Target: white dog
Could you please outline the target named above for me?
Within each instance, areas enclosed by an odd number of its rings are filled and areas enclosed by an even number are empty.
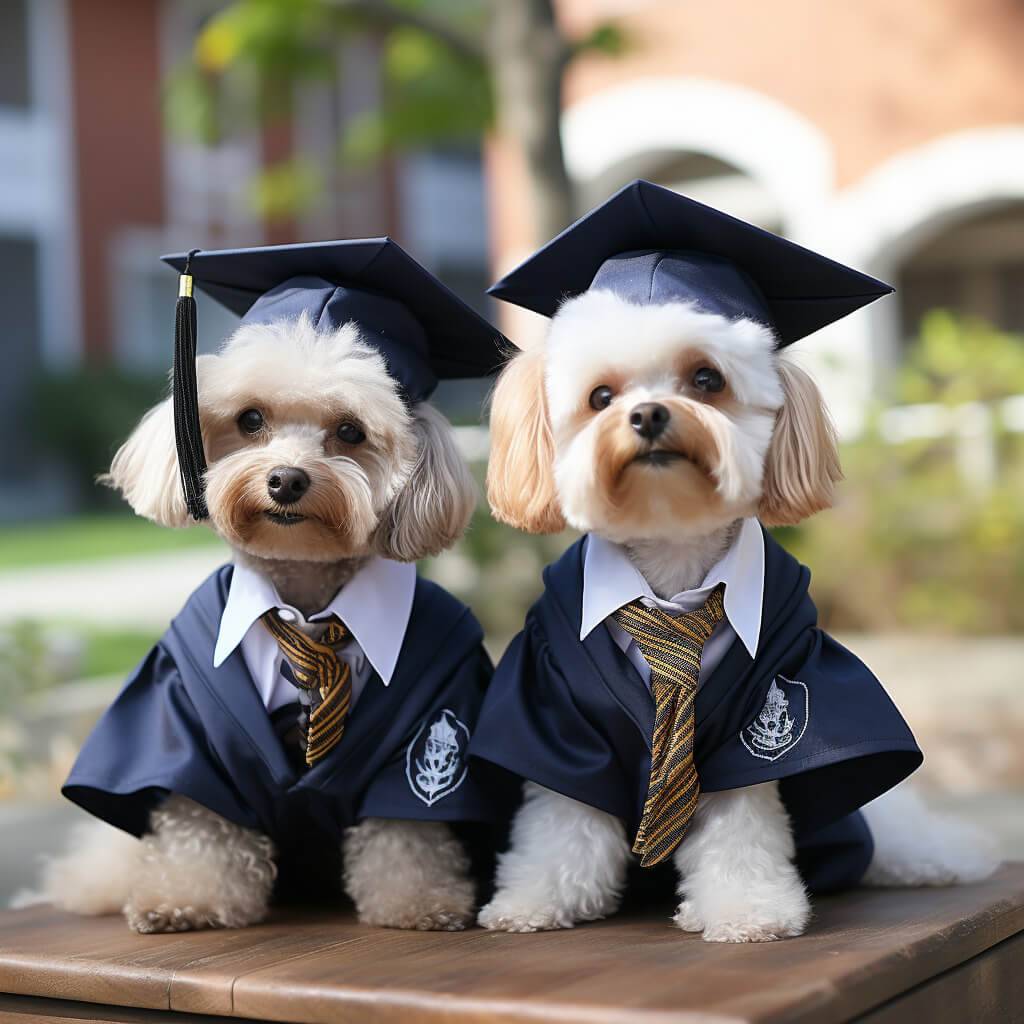
[[[475,620],[437,587],[417,579],[411,562],[446,549],[462,534],[475,504],[475,487],[445,419],[426,402],[406,404],[379,351],[364,342],[355,322],[324,333],[305,314],[298,319],[242,325],[219,353],[198,359],[199,403],[208,464],[205,482],[210,525],[233,549],[234,569],[222,569],[189,603],[224,587],[229,608],[249,603],[240,647],[215,671],[209,657],[218,628],[223,643],[231,614],[214,595],[207,639],[171,632],[129,684],[90,742],[70,781],[68,795],[143,838],[97,823],[76,831],[69,853],[47,864],[41,898],[78,913],[123,913],[139,932],[246,926],[266,915],[283,840],[315,848],[325,834],[297,829],[284,826],[280,837],[220,814],[195,797],[194,787],[208,787],[213,807],[235,790],[248,815],[252,786],[262,786],[255,801],[276,801],[303,773],[292,776],[269,728],[256,720],[296,691],[278,681],[278,651],[251,616],[264,610],[259,595],[301,621],[311,636],[321,635],[315,615],[337,604],[356,641],[340,651],[353,675],[353,705],[375,704],[346,727],[364,748],[337,778],[310,786],[304,796],[352,802],[344,789],[389,742],[396,748],[383,768],[410,809],[408,818],[360,814],[344,832],[344,884],[364,922],[400,928],[457,929],[472,919],[475,898],[466,854],[446,822],[460,817],[444,811],[472,792],[468,781],[452,797],[436,788],[426,795],[405,775],[419,748],[401,730],[402,717],[416,707],[424,664],[400,660],[399,649],[419,627],[409,613],[415,600],[422,627],[465,654],[441,685],[448,713],[411,722],[447,744],[441,776],[458,760],[458,688],[476,692],[485,661]],[[188,525],[175,451],[171,398],[150,411],[117,453],[105,482],[121,491],[136,513],[173,528]],[[183,793],[161,777],[156,784],[166,798],[137,801],[136,761],[160,771],[181,755],[170,740],[150,764],[141,744],[160,746],[164,730],[193,729],[182,742],[206,774]],[[255,742],[216,703],[188,718],[195,695],[247,687],[246,670],[268,706],[249,716]],[[140,733],[122,726],[125,702],[159,689],[173,691],[164,705],[139,713]],[[174,656],[181,672],[189,655],[201,660],[211,686],[183,687],[172,669],[151,666]],[[430,601],[461,626],[447,633],[431,623]],[[257,783],[263,757],[284,784]],[[110,761],[113,781],[96,782],[95,759]],[[247,749],[240,768],[227,762],[239,744]],[[372,672],[394,670],[386,690]],[[253,695],[236,693],[232,700],[252,703]],[[144,818],[133,827],[128,813]]]
[[[778,351],[774,333],[757,322],[709,314],[686,304],[638,305],[598,288],[565,301],[552,320],[546,343],[514,356],[499,379],[493,399],[488,495],[496,517],[529,532],[555,532],[567,525],[590,535],[574,566],[600,558],[601,566],[583,585],[583,631],[587,630],[588,587],[612,587],[611,578],[643,577],[637,588],[653,603],[725,581],[726,608],[738,633],[754,608],[752,649],[757,645],[764,544],[755,516],[767,525],[794,524],[830,505],[840,470],[833,427],[813,379]],[[504,669],[499,665],[473,746],[473,754],[511,768],[528,780],[509,848],[499,862],[496,894],[478,919],[488,929],[522,932],[571,926],[615,912],[624,886],[632,837],[621,817],[595,805],[614,798],[584,780],[606,748],[599,716],[573,722],[570,700],[542,743],[544,755],[493,752],[515,728],[513,703],[494,704],[495,721],[484,727]],[[812,913],[804,882],[794,863],[795,838],[777,780],[702,793],[688,831],[673,855],[681,900],[674,921],[710,941],[762,941],[801,934]],[[983,878],[997,863],[984,837],[932,814],[902,787],[863,808],[874,840],[874,856],[861,880],[876,885],[943,885]],[[547,681],[573,672],[553,641],[531,640],[531,622],[506,659],[558,663]],[[591,769],[571,768],[556,784],[541,785],[562,747],[586,746],[585,727]],[[523,717],[543,718],[559,684],[540,683],[522,699]],[[700,678],[726,655],[716,635],[706,644]],[[596,795],[585,803],[563,794],[577,784]],[[762,765],[771,758],[754,750],[746,765]],[[532,744],[515,731],[509,743]]]

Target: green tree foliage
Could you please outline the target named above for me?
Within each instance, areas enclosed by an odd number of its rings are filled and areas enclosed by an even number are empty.
[[[586,54],[616,55],[626,41],[613,23],[599,23],[580,39],[563,39],[550,0],[520,0],[526,29],[521,49],[492,38],[492,26],[507,10],[496,0],[234,0],[207,21],[197,36],[192,54],[167,78],[165,109],[172,127],[185,136],[211,144],[231,133],[264,128],[289,118],[298,88],[314,83],[338,85],[353,42],[371,48],[379,58],[378,104],[348,121],[336,146],[341,162],[367,163],[388,152],[430,146],[476,144],[501,116],[497,85],[500,68],[517,61],[530,79],[530,61],[549,61],[557,86],[544,96],[556,113],[534,110],[536,124],[557,124],[561,75],[570,62]],[[311,171],[307,155],[300,153],[267,170],[250,191],[257,212],[270,218],[306,209],[326,183]],[[571,196],[560,197],[567,213],[555,230],[569,220]],[[547,146],[562,159],[556,137]],[[526,126],[527,135],[538,137],[538,129]],[[521,116],[510,121],[524,129]]]
[[[876,410],[863,437],[843,448],[845,477],[836,507],[793,530],[778,531],[780,540],[814,571],[812,590],[829,627],[841,630],[904,630],[998,634],[1024,631],[1024,441],[1022,434],[1004,429],[1001,400],[1024,392],[1024,338],[1001,332],[990,325],[939,311],[928,316],[895,384],[899,403],[933,403],[950,407],[982,402],[991,410],[997,471],[990,487],[977,485],[959,462],[955,435],[895,444],[884,441],[879,427],[882,409]]]
[[[135,373],[108,366],[85,366],[74,370],[48,372],[40,376],[35,383],[33,436],[48,453],[68,466],[76,483],[80,504],[85,507],[113,507],[121,503],[110,492],[94,485],[96,476],[108,469],[113,454],[145,412],[158,400],[167,387],[166,376]]]
[[[925,316],[920,337],[908,354],[908,358],[898,380],[897,400],[909,403],[937,402],[946,405],[957,405],[977,401],[989,401],[1024,393],[1024,344],[1020,338],[1008,335],[992,325],[976,318],[959,318],[945,310],[936,310]]]

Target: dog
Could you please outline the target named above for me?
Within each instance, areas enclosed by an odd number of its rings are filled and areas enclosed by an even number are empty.
[[[763,643],[776,597],[762,575],[784,565],[794,591],[806,590],[806,573],[759,526],[794,525],[829,507],[841,475],[835,430],[814,380],[778,347],[775,334],[760,321],[705,312],[692,303],[638,304],[595,286],[562,302],[543,343],[511,357],[492,396],[488,497],[495,518],[531,533],[555,533],[568,526],[587,535],[546,575],[547,591],[496,670],[470,754],[495,763],[527,780],[507,851],[499,858],[495,895],[478,916],[483,928],[516,932],[563,928],[612,914],[622,898],[636,820],[627,825],[630,783],[646,788],[648,767],[621,763],[649,759],[630,720],[644,714],[638,677],[601,628],[585,637],[589,585],[609,586],[607,575],[584,581],[588,560],[604,551],[601,571],[639,575],[650,604],[725,581],[726,611],[732,589],[739,623],[753,616],[751,648]],[[907,729],[864,667],[811,623],[801,627],[801,649],[821,651],[803,678],[775,676],[771,691],[745,710],[713,712],[736,720],[721,740],[728,766],[706,754],[697,808],[673,856],[681,899],[673,923],[710,941],[755,942],[800,935],[812,916],[807,884],[795,860],[801,839],[785,795],[796,790],[787,763],[804,755],[817,722],[829,714],[823,658],[839,659],[859,677],[896,739],[882,758],[893,774],[874,794],[908,774],[921,759]],[[842,837],[832,849],[854,851],[844,885],[946,885],[982,879],[998,863],[988,839],[965,825],[938,817],[901,784],[844,821],[864,842]],[[717,660],[747,666],[751,659],[738,641]],[[697,759],[701,763],[703,675],[697,699]],[[859,787],[858,768],[838,766],[846,785]],[[839,837],[825,831],[813,835],[818,853]],[[821,890],[838,887],[819,873]],[[736,783],[742,772],[761,781]]]
[[[412,562],[447,549],[463,533],[474,507],[477,490],[445,417],[427,402],[406,403],[382,356],[353,321],[324,332],[304,312],[301,317],[241,325],[218,353],[197,360],[199,407],[207,458],[205,492],[210,526],[231,547],[233,564],[204,584],[127,686],[87,744],[64,792],[106,821],[80,826],[67,853],[47,863],[38,898],[79,914],[123,913],[132,929],[142,933],[252,925],[268,912],[285,843],[314,861],[338,840],[325,818],[340,816],[344,887],[366,924],[409,929],[461,929],[474,918],[474,885],[466,851],[450,825],[483,801],[460,761],[466,727],[490,670],[476,619],[438,587],[416,577]],[[390,657],[398,659],[387,687],[371,673],[348,723],[332,779],[323,766],[290,769],[270,726],[273,701],[262,707],[252,683],[270,685],[244,641],[214,670],[210,653],[242,575],[251,588],[306,619],[311,636],[318,632],[315,615],[358,586],[348,607],[356,617],[361,603],[398,633]],[[189,526],[175,450],[171,397],[150,410],[117,453],[103,482],[119,491],[137,514],[172,528]],[[351,660],[354,680],[365,657],[381,672],[389,640],[370,642],[353,626],[359,649]],[[265,652],[268,641],[257,621],[251,627]],[[271,643],[270,674],[276,674],[277,652]],[[305,803],[288,803],[298,790]],[[398,626],[409,617],[404,641]]]

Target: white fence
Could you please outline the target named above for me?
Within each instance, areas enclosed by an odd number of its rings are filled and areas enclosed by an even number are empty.
[[[974,488],[987,489],[994,483],[998,472],[996,441],[999,427],[1013,433],[1024,433],[1024,395],[1018,395],[992,403],[973,402],[955,406],[924,404],[891,407],[881,414],[879,425],[883,440],[895,444],[916,440],[935,440],[950,436],[954,442],[956,464],[961,477]]]

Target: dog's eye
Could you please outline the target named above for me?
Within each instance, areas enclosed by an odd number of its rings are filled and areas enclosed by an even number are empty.
[[[725,379],[721,372],[716,369],[709,367],[700,367],[694,374],[692,380],[693,386],[699,390],[713,393],[722,391],[725,386]]]
[[[240,414],[237,421],[239,426],[244,433],[251,434],[256,434],[264,427],[265,421],[261,412],[256,409],[248,409]]]
[[[361,443],[367,438],[364,432],[357,424],[350,422],[345,422],[338,427],[336,433],[338,438],[343,442],[347,444],[356,445]]]
[[[613,390],[604,384],[595,388],[591,393],[589,397],[589,404],[592,409],[599,411],[604,409],[609,406],[614,396]]]

